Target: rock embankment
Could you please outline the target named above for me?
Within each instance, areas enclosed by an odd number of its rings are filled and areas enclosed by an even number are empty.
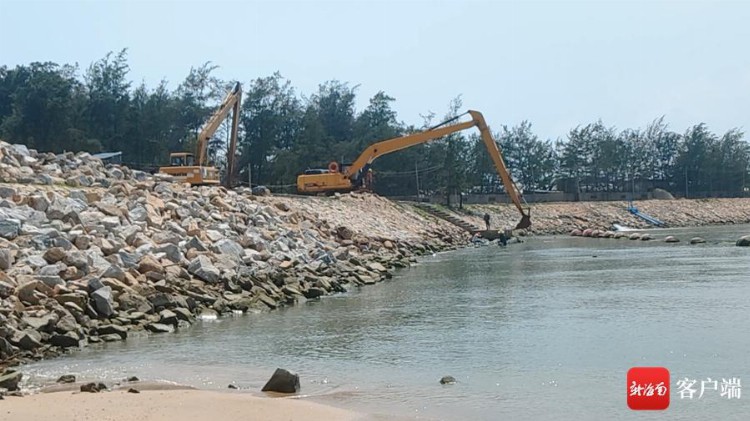
[[[255,197],[248,191],[231,191],[218,187],[193,187],[150,179],[148,175],[117,166],[107,166],[85,154],[45,154],[0,142],[0,363],[0,368],[92,343],[124,340],[135,331],[156,333],[171,332],[190,325],[198,316],[211,317],[230,312],[264,311],[387,279],[394,268],[406,266],[419,255],[452,248],[469,239],[451,224],[420,214],[410,207],[369,195],[344,195],[328,198]]]
[[[615,224],[641,229],[654,228],[645,221],[629,213],[627,209],[627,202],[590,202],[546,203],[530,204],[532,225],[529,231],[534,234],[568,234],[575,229],[586,229],[611,230]],[[661,220],[671,227],[677,227],[750,223],[750,198],[736,198],[734,199],[654,200],[633,202],[635,206],[642,212]],[[478,226],[484,226],[482,218],[485,212],[490,214],[493,228],[513,227],[521,218],[513,205],[501,204],[493,205],[467,205],[465,213],[457,213],[465,220]]]

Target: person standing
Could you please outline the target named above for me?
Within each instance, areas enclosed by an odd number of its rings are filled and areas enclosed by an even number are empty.
[[[486,226],[486,230],[490,230],[490,215],[487,213],[485,213],[484,216],[484,221]]]

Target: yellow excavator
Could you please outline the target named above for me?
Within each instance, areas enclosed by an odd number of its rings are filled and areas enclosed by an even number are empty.
[[[476,126],[480,130],[481,137],[499,175],[507,193],[515,206],[521,214],[521,220],[515,228],[520,229],[527,228],[531,225],[530,211],[522,206],[519,192],[508,171],[498,147],[481,113],[470,109],[466,114],[471,115],[472,120],[449,125],[464,115],[458,116],[422,132],[375,143],[369,146],[352,164],[341,169],[336,161],[330,163],[327,170],[309,170],[297,177],[297,189],[299,193],[306,194],[324,193],[354,190],[359,180],[367,175],[362,173],[378,157]]]
[[[192,185],[215,185],[220,184],[220,177],[218,169],[212,166],[207,166],[208,145],[209,141],[231,110],[233,114],[229,148],[227,152],[227,172],[224,185],[231,188],[234,172],[234,162],[237,140],[242,92],[240,83],[237,83],[232,90],[228,92],[221,105],[212,115],[198,136],[195,154],[188,152],[175,152],[170,154],[170,166],[158,168],[160,173],[171,175],[177,181],[190,183]]]

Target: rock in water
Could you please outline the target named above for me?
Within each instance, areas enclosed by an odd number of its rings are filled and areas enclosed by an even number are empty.
[[[442,385],[449,384],[454,384],[456,383],[456,379],[454,377],[450,376],[445,376],[440,379],[440,384],[444,384]]]
[[[690,240],[690,244],[699,244],[707,242],[702,238],[700,237],[695,237]]]
[[[283,393],[297,393],[300,389],[300,385],[299,376],[295,373],[289,372],[288,370],[277,368],[269,380],[261,390],[265,392],[267,391]]]
[[[750,246],[750,235],[745,235],[747,236],[742,236],[741,238],[737,240],[736,245],[737,246],[743,247],[747,247]]]
[[[675,243],[680,241],[679,239],[673,236],[667,236],[664,241],[668,243]]]
[[[57,379],[57,383],[73,383],[77,380],[76,379],[75,375],[63,375]]]
[[[8,371],[0,375],[0,388],[4,388],[9,391],[13,391],[17,390],[18,384],[23,376],[21,372],[12,371]]]

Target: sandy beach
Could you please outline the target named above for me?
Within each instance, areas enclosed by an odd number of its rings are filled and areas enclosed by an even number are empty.
[[[125,421],[152,421],[175,420],[183,421],[292,420],[362,421],[375,419],[370,416],[297,399],[256,397],[245,393],[220,392],[199,390],[148,390],[137,394],[119,390],[110,392],[92,393],[68,392],[42,393],[24,397],[6,397],[0,404],[0,419],[7,421],[84,421],[88,420]]]

